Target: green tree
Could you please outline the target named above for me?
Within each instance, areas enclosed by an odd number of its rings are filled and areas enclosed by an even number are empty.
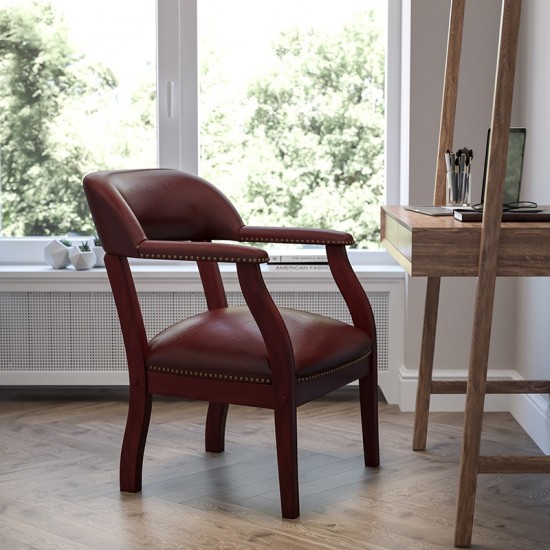
[[[384,100],[385,54],[381,25],[376,21],[374,11],[357,16],[345,27],[329,32],[291,30],[281,34],[273,49],[273,62],[268,64],[265,74],[250,85],[245,97],[229,96],[213,63],[206,63],[209,70],[202,77],[203,108],[206,118],[203,128],[201,157],[205,176],[221,187],[234,200],[247,223],[332,227],[351,232],[360,247],[378,248],[379,218],[378,207],[382,200],[384,187]]]
[[[91,94],[98,96],[115,87],[116,82],[111,72],[103,67],[92,67],[70,47],[67,30],[62,19],[49,4],[34,2],[24,7],[14,6],[0,9],[0,154],[2,217],[2,233],[7,236],[64,234],[70,231],[88,233],[94,231],[81,184],[86,165],[92,164],[89,153],[74,136],[77,132],[72,114],[85,105],[85,98]]]
[[[372,246],[378,239],[378,213],[366,219],[364,206],[380,204],[384,187],[384,84],[385,70],[384,47],[372,12],[363,17],[358,17],[337,34],[306,33],[293,31],[283,34],[275,47],[276,64],[267,75],[250,87],[248,98],[256,106],[248,125],[247,155],[254,159],[245,191],[250,201],[250,214],[259,213],[257,221],[264,222],[336,227],[351,232],[362,246]]]

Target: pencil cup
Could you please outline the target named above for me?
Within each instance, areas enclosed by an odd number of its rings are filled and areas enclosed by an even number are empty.
[[[447,205],[452,206],[468,206],[470,203],[470,173],[454,172],[447,172],[447,182],[448,196]]]

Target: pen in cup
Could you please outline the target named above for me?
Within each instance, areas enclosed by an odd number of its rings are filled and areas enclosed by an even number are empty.
[[[470,176],[471,164],[473,157],[473,150],[467,148],[463,148],[454,153],[447,149],[445,155],[445,159],[447,171],[448,204],[452,206],[465,205],[469,204],[470,196]]]

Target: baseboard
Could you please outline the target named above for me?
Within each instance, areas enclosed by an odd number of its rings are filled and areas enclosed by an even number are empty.
[[[415,410],[418,370],[408,369],[403,365],[399,372],[399,406],[401,411],[410,412]],[[446,395],[432,395],[430,399],[430,410],[434,412],[460,412],[464,410],[465,404],[465,395],[444,394]],[[492,412],[508,412],[511,408],[510,395],[486,395],[485,410]],[[440,370],[434,369],[433,380],[467,380],[467,370]],[[489,379],[502,379],[507,380],[519,378],[516,370],[490,370]]]
[[[517,421],[538,446],[545,454],[550,455],[550,401],[548,395],[534,394],[524,395],[517,395],[511,396],[511,413]]]
[[[128,386],[128,371],[125,369],[114,371],[98,371],[78,372],[56,371],[50,370],[41,372],[39,371],[32,371],[0,372],[0,387],[15,386],[49,386],[58,387],[65,386],[69,387],[74,386],[106,387],[113,386]]]

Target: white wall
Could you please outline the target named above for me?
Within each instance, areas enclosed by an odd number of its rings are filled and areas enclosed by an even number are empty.
[[[402,147],[407,147],[400,157],[408,163],[402,169],[402,197],[410,204],[432,204],[433,194],[450,4],[450,0],[403,0],[403,14],[404,36],[410,33],[410,51],[406,52],[406,43],[402,57],[403,76],[410,72],[410,102],[402,106],[403,126]],[[466,8],[454,148],[466,147],[473,148],[475,155],[473,169],[473,197],[480,197],[487,129],[490,125],[500,17],[500,0],[485,0],[481,2],[466,2]],[[437,370],[458,370],[465,374],[469,360],[475,288],[475,278],[446,278],[442,282],[435,364]],[[515,369],[515,352],[516,283],[515,279],[500,279],[497,284],[497,290],[489,369]],[[405,362],[403,372],[412,372],[418,368],[425,292],[425,279],[408,278],[406,323]],[[438,400],[450,401],[448,396],[431,398],[436,410]],[[456,401],[458,409],[461,401]]]
[[[550,171],[547,166],[549,144],[550,103],[548,99],[550,87],[550,73],[548,69],[548,52],[550,48],[550,36],[548,32],[548,18],[550,18],[550,3],[546,0],[531,0],[523,3],[520,52],[520,114],[527,131],[526,151],[522,195],[523,199],[536,201],[543,204],[550,204]],[[547,360],[550,356],[550,279],[546,278],[537,279],[531,278],[518,281],[518,316],[517,329],[518,333],[517,352],[518,371],[526,377],[548,377],[550,370]]]
[[[550,204],[550,171],[546,165],[548,161],[550,110],[548,98],[550,87],[550,74],[548,70],[548,52],[550,48],[550,36],[547,23],[550,19],[550,2],[546,0],[531,0],[523,2],[519,57],[519,112],[522,123],[527,129],[526,153],[522,191],[522,199],[533,200],[541,204]],[[517,334],[516,363],[519,374],[526,379],[548,379],[550,371],[550,278],[525,278],[518,281],[516,330]],[[550,453],[550,420],[548,410],[548,396],[518,396],[513,413],[518,417],[527,416],[527,406],[531,404],[531,417],[534,408],[538,420],[531,433],[545,452]]]

